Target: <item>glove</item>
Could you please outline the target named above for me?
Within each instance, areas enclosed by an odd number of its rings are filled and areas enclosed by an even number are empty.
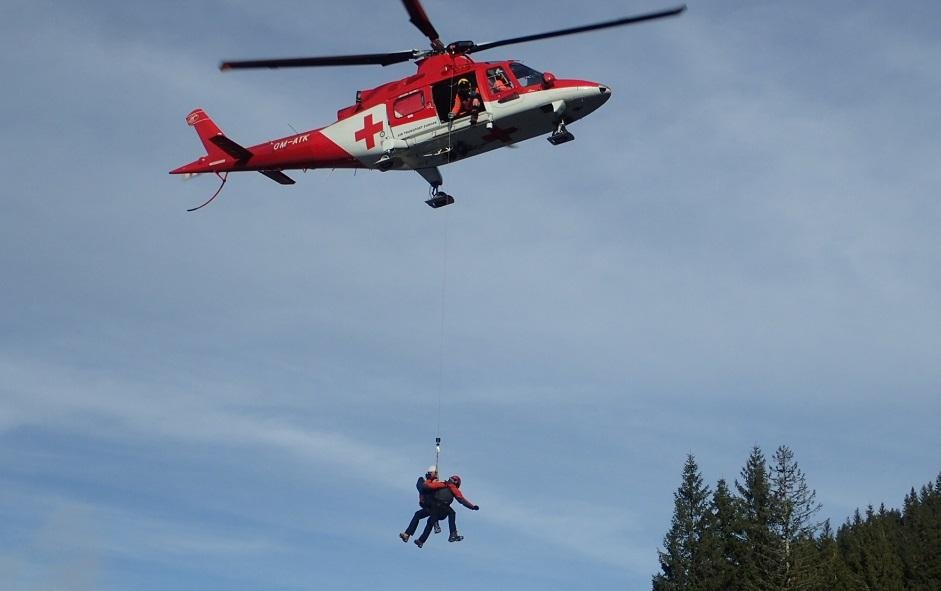
[[[478,505],[474,505],[472,508],[472,510],[477,511],[479,510],[479,506]]]

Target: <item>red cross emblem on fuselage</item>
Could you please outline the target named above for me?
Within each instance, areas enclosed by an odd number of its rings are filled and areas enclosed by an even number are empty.
[[[485,143],[487,143],[498,140],[502,143],[506,144],[515,142],[509,135],[519,130],[515,127],[511,127],[506,129],[502,129],[496,126],[494,126],[490,131],[490,133],[482,137]]]
[[[367,150],[374,148],[376,144],[375,139],[375,135],[383,130],[383,122],[379,121],[374,123],[372,114],[368,114],[363,121],[364,127],[361,129],[355,132],[354,137],[356,141],[365,141]]]

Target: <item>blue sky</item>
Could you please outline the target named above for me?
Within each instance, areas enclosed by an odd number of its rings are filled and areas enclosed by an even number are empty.
[[[398,3],[247,2],[69,3],[12,1],[0,26],[0,58],[5,74],[0,245],[0,572],[8,589],[227,589],[401,588],[428,581],[455,589],[648,588],[686,452],[696,453],[708,482],[736,476],[751,446],[791,445],[824,507],[822,516],[841,520],[859,505],[900,502],[905,490],[937,476],[941,330],[939,42],[937,3],[696,1],[681,19],[491,51],[480,59],[517,58],[538,69],[612,85],[613,100],[571,128],[578,140],[555,148],[540,139],[443,168],[446,188],[459,202],[438,212],[424,206],[425,182],[416,174],[312,171],[286,189],[259,175],[234,175],[215,204],[195,214],[184,213],[216,190],[210,176],[183,182],[165,172],[200,155],[201,147],[183,117],[202,106],[232,138],[246,145],[324,125],[362,89],[411,73],[411,66],[220,74],[220,59],[399,50],[425,46]],[[664,7],[653,1],[583,3],[574,16],[569,2],[424,2],[444,39],[493,40]],[[460,545],[435,538],[421,551],[396,539],[415,507],[414,478],[432,461],[438,396],[445,443],[441,469],[461,474],[479,513],[459,511]]]

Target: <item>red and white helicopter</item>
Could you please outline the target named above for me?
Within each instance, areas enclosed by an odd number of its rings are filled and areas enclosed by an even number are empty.
[[[361,168],[381,170],[416,170],[430,185],[431,196],[425,203],[435,208],[455,202],[453,198],[439,189],[443,182],[438,166],[545,134],[554,146],[575,139],[565,126],[593,112],[609,99],[612,91],[608,85],[577,79],[563,79],[533,69],[517,61],[474,62],[469,54],[503,46],[676,16],[687,8],[683,6],[604,22],[480,44],[468,40],[444,44],[418,0],[402,0],[413,24],[431,41],[431,49],[369,54],[222,62],[221,70],[257,68],[364,65],[386,65],[415,60],[419,69],[414,75],[355,93],[355,104],[338,110],[336,123],[245,148],[226,136],[202,109],[193,110],[185,120],[195,129],[208,154],[173,170],[169,174],[217,173],[223,183],[207,204],[220,192],[230,171],[257,171],[282,184],[295,184],[283,170],[330,168]]]

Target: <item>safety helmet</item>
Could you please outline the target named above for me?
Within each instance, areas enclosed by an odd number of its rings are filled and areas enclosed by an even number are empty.
[[[433,465],[431,466],[430,466],[426,472],[426,475],[436,475],[437,473],[437,467]]]
[[[455,486],[460,487],[461,483],[461,478],[460,476],[455,474],[455,475],[450,476],[449,481],[455,485]]]
[[[466,78],[461,78],[458,82],[458,86],[460,87],[469,86],[470,84],[469,80]]]

